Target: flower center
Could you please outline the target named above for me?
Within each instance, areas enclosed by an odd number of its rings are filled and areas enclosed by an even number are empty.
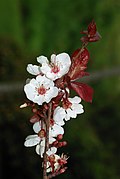
[[[64,109],[67,109],[71,107],[72,105],[72,103],[67,99],[63,99],[62,105]]]
[[[38,136],[41,138],[44,138],[46,135],[46,133],[44,129],[42,129],[38,132]]]
[[[52,67],[51,72],[55,73],[55,74],[59,72],[60,70],[59,66],[58,66],[54,64]]]
[[[38,92],[40,95],[44,95],[46,93],[46,89],[43,85],[38,88]]]

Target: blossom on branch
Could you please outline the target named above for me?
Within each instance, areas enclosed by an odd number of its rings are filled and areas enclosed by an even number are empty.
[[[76,96],[73,98],[63,99],[62,106],[64,107],[59,107],[59,105],[56,109],[57,113],[56,116],[56,120],[59,120],[59,116],[61,116],[61,110],[63,115],[62,118],[66,121],[70,120],[70,118],[76,118],[78,113],[79,114],[80,114],[84,112],[82,104],[80,104],[81,100],[81,98]]]
[[[51,99],[57,96],[58,94],[58,88],[54,86],[54,82],[53,81],[49,79],[44,76],[39,75],[39,76],[36,77],[36,79],[31,79],[29,83],[24,86],[24,90],[28,99],[39,105],[42,105],[44,102],[49,103]]]
[[[41,155],[42,158],[43,156],[43,155],[45,148],[45,138],[46,136],[45,127],[44,125],[42,129],[42,126],[40,122],[36,122],[33,126],[33,129],[36,134],[27,136],[24,143],[25,146],[28,147],[36,146],[36,153],[40,155]],[[50,136],[49,137],[49,143],[52,144],[55,140],[56,139]],[[56,147],[52,147],[51,151],[53,151],[53,153],[56,153],[57,149],[54,148]]]
[[[54,81],[55,80],[62,77],[64,75],[69,71],[69,68],[71,64],[71,61],[69,55],[66,53],[61,53],[57,55],[53,54],[51,56],[51,62],[50,64],[46,57],[42,56],[38,57],[37,60],[41,65],[42,65],[40,69],[43,74],[48,78]]]
[[[67,141],[63,140],[64,128],[64,124],[71,118],[76,118],[78,114],[82,114],[84,111],[83,106],[81,103],[81,99],[87,102],[92,102],[93,94],[93,89],[88,85],[81,82],[75,81],[90,74],[86,71],[88,62],[90,57],[89,52],[86,46],[91,42],[99,41],[100,35],[97,30],[96,24],[93,20],[88,26],[87,30],[81,32],[86,36],[81,38],[82,46],[73,52],[71,56],[64,52],[57,55],[52,54],[49,62],[48,58],[42,55],[42,56],[37,57],[38,66],[36,65],[28,64],[27,70],[30,74],[35,75],[36,78],[28,79],[24,88],[25,93],[28,99],[25,103],[20,106],[21,109],[28,106],[32,108],[33,114],[29,121],[33,124],[33,129],[35,134],[27,136],[24,143],[25,146],[28,147],[36,146],[36,153],[43,158],[43,179],[50,178],[54,177],[60,174],[65,172],[67,168],[65,165],[67,164],[68,157],[63,154],[60,156],[56,154],[57,150],[62,147],[67,146]],[[79,96],[70,97],[71,90],[74,90]]]

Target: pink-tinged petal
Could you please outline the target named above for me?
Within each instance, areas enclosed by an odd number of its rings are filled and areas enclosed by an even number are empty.
[[[71,88],[77,92],[80,97],[84,100],[88,102],[92,102],[93,94],[93,89],[89,86],[85,84],[77,82],[71,82]]]
[[[33,75],[37,75],[40,74],[41,71],[39,66],[30,64],[28,64],[27,69],[28,72]]]
[[[40,122],[36,122],[35,124],[34,122],[33,129],[36,134],[37,133],[41,130],[41,123]]]
[[[45,63],[49,63],[48,59],[46,58],[48,57],[46,57],[42,55],[42,56],[37,57],[37,62],[39,62],[41,64]]]
[[[28,137],[24,143],[25,146],[27,147],[31,147],[36,145],[40,142],[40,138],[37,136],[30,138],[30,136],[28,136]]]
[[[77,96],[73,97],[75,98],[68,98],[68,100],[72,103],[77,103],[77,104],[81,102],[81,98]]]

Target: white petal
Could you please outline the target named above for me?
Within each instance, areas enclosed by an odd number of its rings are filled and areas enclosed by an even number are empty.
[[[64,129],[60,126],[55,124],[51,127],[50,131],[50,135],[54,137],[57,137],[58,134],[62,134],[63,136],[64,132]]]
[[[37,62],[41,63],[39,64],[48,63],[49,62],[47,58],[48,57],[46,57],[42,55],[42,56],[37,57]]]
[[[50,89],[46,92],[45,96],[45,100],[47,103],[51,101],[50,100],[58,95],[58,88],[56,87],[50,87]]]
[[[32,135],[30,135],[25,138],[25,140],[32,139],[36,138],[37,137],[39,136],[36,134]]]
[[[40,138],[37,136],[37,137],[31,138],[27,137],[29,138],[24,142],[24,144],[26,147],[31,147],[36,145],[40,142]]]
[[[51,62],[54,63],[56,62],[56,54],[52,54],[51,57]]]
[[[65,122],[66,121],[70,120],[70,118],[69,114],[66,114],[65,118]]]
[[[38,95],[40,94],[36,95],[35,96],[33,100],[33,102],[39,104],[37,105],[42,105],[43,103],[44,101],[45,103],[45,96],[43,95]]]
[[[73,97],[75,98],[68,98],[68,100],[72,103],[77,103],[77,104],[81,102],[81,98],[77,96]]]
[[[47,173],[52,172],[52,168],[50,167],[48,167],[46,171]]]
[[[41,69],[42,73],[46,75],[48,71],[49,73],[51,70],[50,66],[48,65],[50,64],[44,63],[43,63],[40,69]]]
[[[45,147],[45,139],[46,138],[42,139],[41,144],[41,146]]]
[[[66,53],[61,53],[56,56],[56,61],[58,61],[64,64],[67,64],[67,66],[70,66],[71,64],[70,56]]]
[[[80,114],[84,112],[83,107],[81,104],[72,104],[72,106],[71,107],[73,111],[75,111],[76,114]]]
[[[49,137],[49,144],[52,144],[55,140],[56,142],[56,139],[50,136]]]
[[[54,82],[51,80],[45,77],[47,76],[43,75],[45,76],[40,76],[40,75],[36,77],[36,81],[38,82],[39,86],[43,85],[46,89],[50,89],[49,88],[54,86]]]
[[[55,154],[57,152],[57,148],[56,147],[52,147],[46,152],[48,156]]]
[[[49,70],[46,74],[46,77],[54,81],[55,80],[58,78],[58,76],[57,78],[58,73],[56,74],[50,71],[49,73]]]
[[[26,84],[24,87],[24,90],[26,95],[29,100],[33,101],[34,98],[36,93],[34,86],[33,86],[29,83],[30,84]]]
[[[45,147],[39,144],[39,145],[36,146],[36,152],[39,156],[40,154],[42,159],[43,158],[43,154],[44,154]]]
[[[35,124],[34,122],[33,128],[34,132],[38,133],[41,129],[41,123],[40,122],[36,122]]]
[[[76,112],[75,111],[70,109],[69,107],[66,111],[69,116],[73,118],[76,118],[77,116]]]
[[[37,75],[40,74],[41,70],[40,72],[40,67],[36,65],[28,64],[27,69],[28,72],[33,75]]]
[[[63,108],[58,106],[55,110],[53,116],[53,118],[56,124],[61,125],[61,126],[65,124],[63,120],[64,119],[66,114],[64,109]]]

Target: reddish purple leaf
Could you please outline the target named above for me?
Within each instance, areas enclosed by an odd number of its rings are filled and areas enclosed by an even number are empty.
[[[73,54],[72,55],[72,64],[68,73],[68,77],[69,76],[71,80],[74,80],[86,75],[87,75],[89,74],[83,71],[87,68],[87,64],[89,59],[89,53],[87,49],[85,48],[83,49],[79,49],[75,50]]]
[[[93,89],[89,86],[85,84],[77,82],[71,82],[71,88],[75,91],[77,92],[75,93],[79,93],[78,94],[81,98],[87,102],[92,102],[93,94]]]
[[[96,41],[100,40],[101,36],[100,35],[97,31],[97,29],[96,24],[94,20],[92,20],[92,21],[88,26],[87,30],[85,31],[83,31],[80,33],[85,35],[85,36],[81,38],[81,41],[84,43],[92,42],[96,42]]]
[[[88,35],[92,37],[93,36],[95,35],[97,30],[95,21],[93,19],[92,21],[88,26]]]

